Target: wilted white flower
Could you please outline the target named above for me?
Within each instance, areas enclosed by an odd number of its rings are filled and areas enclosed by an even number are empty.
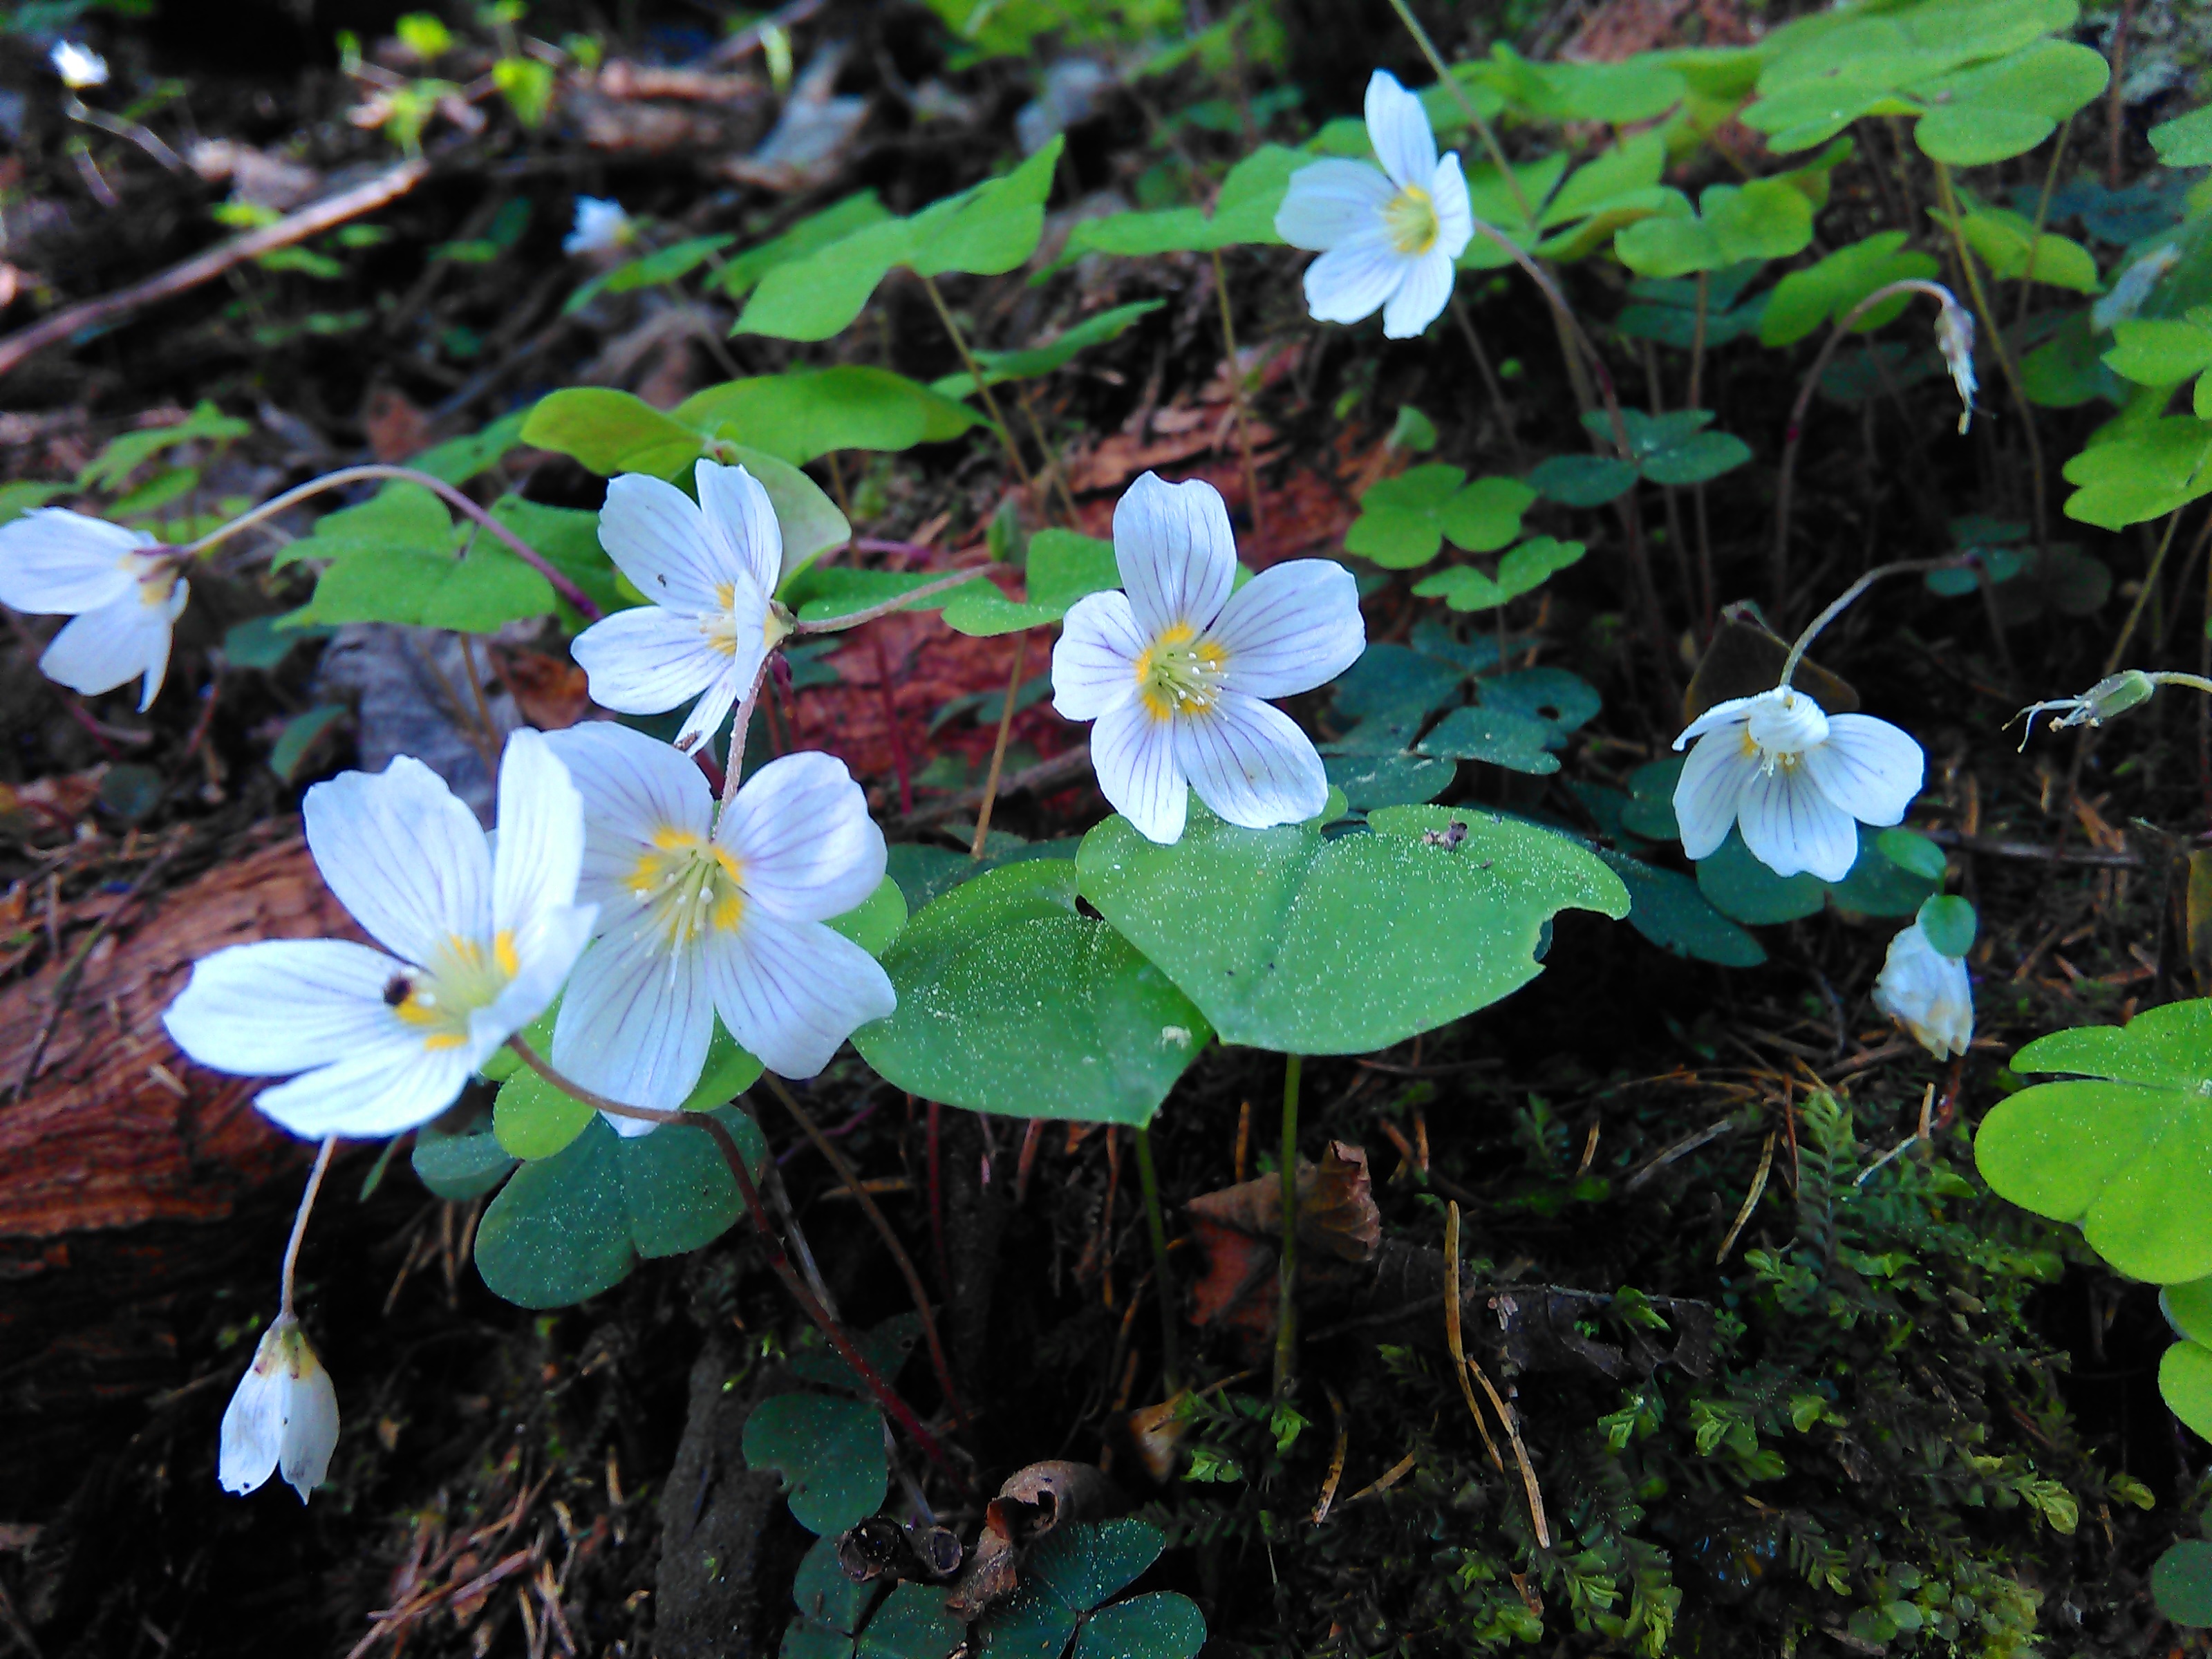
[[[0,527],[0,603],[24,613],[72,616],[40,657],[39,667],[49,678],[86,695],[98,694],[143,676],[140,711],[149,708],[165,678],[173,625],[190,598],[173,555],[149,535],[66,509],[40,507]]]
[[[1262,699],[1291,696],[1330,681],[1359,657],[1366,642],[1354,578],[1333,560],[1297,560],[1274,566],[1232,594],[1237,566],[1232,532],[1220,494],[1200,479],[1171,485],[1146,472],[1117,503],[1113,526],[1116,561],[1125,590],[1091,593],[1069,610],[1052,659],[1055,708],[1066,719],[1095,721],[1091,755],[1105,798],[1152,842],[1175,843],[1185,828],[1188,786],[1224,821],[1252,829],[1304,820],[1322,811],[1328,792],[1324,767],[1312,743],[1289,717]]]
[[[228,947],[201,960],[164,1019],[177,1045],[199,1064],[239,1074],[304,1073],[258,1096],[258,1109],[300,1136],[387,1137],[442,1113],[493,1052],[551,1003],[588,938],[595,911],[574,902],[584,842],[581,797],[543,734],[526,729],[510,737],[499,773],[496,850],[471,811],[427,766],[403,755],[381,775],[349,772],[309,789],[303,805],[307,839],[324,881],[362,927],[392,953],[342,939],[272,940]]]
[[[1808,872],[1824,881],[1841,881],[1856,862],[1858,845],[1855,821],[1885,827],[1899,823],[1923,782],[1924,763],[1919,745],[1899,728],[1875,718],[1853,713],[1828,716],[1809,696],[1790,687],[1719,703],[1692,722],[1674,742],[1676,750],[1695,740],[1673,795],[1686,854],[1694,861],[1713,854],[1739,821],[1746,845],[1757,859],[1784,877]]]
[[[897,998],[884,969],[863,948],[823,924],[863,903],[883,881],[886,845],[845,764],[819,751],[786,755],[759,769],[719,812],[700,769],[670,745],[611,722],[592,722],[550,736],[585,801],[586,840],[580,896],[598,906],[599,933],[575,968],[555,1024],[550,1060],[565,1077],[623,1103],[659,1109],[677,1108],[700,1079],[717,1012],[729,1034],[773,1072],[796,1079],[816,1075],[856,1027],[893,1012]],[[649,1133],[651,1122],[611,1119],[623,1135]]]
[[[237,1496],[251,1493],[278,1471],[306,1504],[311,1491],[323,1481],[337,1443],[340,1419],[333,1383],[295,1319],[281,1315],[264,1334],[224,1413],[221,1426],[218,1479],[223,1489]]]
[[[1973,358],[1976,328],[1973,315],[1945,290],[1936,324],[1937,344],[1963,405],[1958,429],[1962,435],[1968,431],[1976,404],[1978,380]]]
[[[1972,1039],[1973,1021],[1972,988],[1964,960],[1938,951],[1917,920],[1893,936],[1872,994],[1876,1008],[1908,1029],[1913,1037],[1939,1060],[1966,1053]]]
[[[2021,744],[2023,750],[2033,731],[2033,718],[2039,714],[2053,714],[2051,725],[2060,730],[2085,725],[2097,726],[2147,701],[2155,693],[2158,681],[2141,670],[2129,669],[2106,678],[2078,696],[2042,701],[2032,704],[2013,718],[2026,720]]]
[[[771,600],[782,574],[783,539],[766,489],[742,466],[723,466],[702,459],[695,468],[696,502],[662,479],[626,473],[611,482],[598,526],[600,543],[613,562],[652,604],[615,612],[584,631],[572,642],[572,656],[587,674],[591,696],[604,707],[625,714],[658,714],[698,698],[674,742],[686,752],[709,738],[759,675],[767,653],[789,630],[788,621]]]
[[[580,196],[575,199],[573,230],[562,241],[563,252],[572,256],[618,250],[632,240],[635,234],[634,224],[617,200]]]
[[[109,78],[109,70],[103,58],[83,45],[64,40],[52,48],[49,62],[64,85],[75,92],[105,85]]]
[[[2094,303],[2089,314],[2094,332],[2110,332],[2118,322],[2134,318],[2163,276],[2179,262],[2181,256],[2179,246],[2169,240],[2132,263],[2114,282],[2110,290]]]
[[[1452,292],[1457,259],[1474,234],[1474,220],[1458,155],[1449,153],[1439,161],[1432,129],[1419,101],[1386,71],[1376,70],[1370,81],[1364,106],[1370,137],[1381,166],[1340,158],[1320,161],[1294,173],[1275,220],[1276,232],[1291,246],[1322,253],[1306,271],[1303,283],[1311,313],[1317,320],[1352,324],[1382,308],[1387,337],[1417,337],[1441,313]]]

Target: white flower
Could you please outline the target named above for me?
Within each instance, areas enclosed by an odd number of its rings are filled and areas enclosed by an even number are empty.
[[[1313,318],[1323,321],[1352,324],[1382,307],[1386,337],[1417,337],[1441,313],[1453,289],[1455,262],[1474,234],[1474,221],[1458,155],[1449,153],[1439,162],[1431,127],[1419,101],[1386,71],[1376,70],[1365,94],[1365,120],[1381,167],[1346,159],[1322,160],[1294,173],[1275,220],[1276,232],[1291,246],[1322,252],[1304,275],[1304,290]]]
[[[1876,1008],[1900,1024],[1938,1060],[1966,1053],[1972,1036],[1973,1014],[1972,988],[1964,961],[1939,952],[1917,920],[1893,936],[1872,994]]]
[[[574,255],[615,251],[630,242],[635,234],[632,222],[617,200],[580,196],[574,203],[574,228],[562,243],[563,252]]]
[[[1091,754],[1105,798],[1152,842],[1178,842],[1185,825],[1187,783],[1219,817],[1250,829],[1304,820],[1322,811],[1328,792],[1323,765],[1312,743],[1289,717],[1261,699],[1291,696],[1330,681],[1359,657],[1366,642],[1353,576],[1335,562],[1309,558],[1273,566],[1231,595],[1237,565],[1231,527],[1219,493],[1200,479],[1170,485],[1148,471],[1132,485],[1115,507],[1113,538],[1123,590],[1091,593],[1069,610],[1052,659],[1055,709],[1070,720],[1095,720]]]
[[[226,1491],[241,1496],[258,1489],[278,1469],[304,1502],[325,1477],[337,1443],[340,1419],[333,1384],[295,1319],[281,1316],[266,1331],[224,1414],[221,1425],[218,1481]]]
[[[40,671],[58,683],[86,695],[106,692],[143,675],[141,713],[150,707],[166,674],[173,623],[188,602],[189,592],[170,553],[150,536],[66,509],[40,507],[0,527],[0,603],[27,613],[71,615],[40,659]]]
[[[105,60],[97,53],[74,41],[62,40],[51,48],[50,61],[54,70],[66,86],[75,92],[106,84],[110,74]]]
[[[1963,406],[1957,430],[1962,434],[1968,431],[1974,410],[1978,382],[1972,356],[1977,330],[1972,314],[1946,291],[1940,308],[1936,325],[1937,343]]]
[[[697,502],[665,481],[641,475],[622,475],[610,483],[599,525],[600,544],[617,567],[653,604],[615,612],[577,635],[570,650],[587,674],[592,697],[606,708],[629,714],[661,714],[695,696],[698,699],[674,742],[687,752],[708,739],[756,682],[769,649],[788,632],[789,623],[771,602],[782,572],[783,539],[766,489],[742,466],[726,466],[702,459],[695,469]]]
[[[170,1035],[190,1058],[218,1070],[243,1074],[305,1073],[259,1095],[259,1109],[299,1136],[388,1137],[438,1115],[500,1045],[550,1005],[589,937],[594,910],[574,903],[584,841],[581,799],[544,735],[526,729],[510,737],[500,770],[496,850],[468,808],[422,763],[400,756],[380,775],[350,772],[311,788],[303,805],[307,842],[325,883],[363,928],[392,954],[347,940],[273,940],[228,947],[202,960],[164,1018]]]
[[[1719,703],[1698,718],[1674,741],[1676,750],[1696,739],[1672,797],[1686,854],[1695,861],[1716,853],[1739,819],[1747,848],[1782,877],[1808,872],[1826,882],[1842,881],[1856,860],[1856,821],[1882,827],[1899,823],[1922,785],[1924,762],[1918,744],[1896,726],[1861,714],[1827,714],[1806,694],[1786,687]]]
[[[600,927],[564,993],[550,1047],[553,1066],[583,1086],[629,1105],[674,1109],[700,1079],[717,1013],[728,1033],[772,1071],[792,1079],[815,1076],[856,1027],[893,1012],[897,999],[884,970],[861,947],[823,924],[867,900],[884,878],[887,848],[843,763],[817,751],[786,755],[759,769],[720,812],[701,770],[672,747],[611,722],[592,722],[550,736],[585,800],[586,841],[580,896],[598,905]],[[618,1133],[645,1133],[652,1124],[615,1118]]]

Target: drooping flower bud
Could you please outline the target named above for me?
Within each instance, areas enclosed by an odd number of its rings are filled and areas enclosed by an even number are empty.
[[[109,78],[109,70],[102,56],[74,41],[59,40],[49,53],[51,64],[65,86],[74,92],[105,85]]]
[[[296,1320],[283,1315],[266,1331],[225,1413],[221,1431],[218,1480],[225,1490],[239,1496],[254,1492],[279,1471],[305,1504],[312,1489],[323,1481],[337,1443],[339,1419],[333,1384]]]
[[[1965,1054],[1972,1036],[1973,1011],[1971,983],[1963,958],[1945,955],[1932,943],[1921,921],[1917,920],[1893,937],[1872,995],[1876,1007],[1906,1028],[1914,1038],[1939,1060]]]
[[[1957,430],[1962,434],[1969,430],[1978,384],[1972,356],[1977,330],[1973,316],[1946,289],[1936,324],[1936,342],[1964,406]]]

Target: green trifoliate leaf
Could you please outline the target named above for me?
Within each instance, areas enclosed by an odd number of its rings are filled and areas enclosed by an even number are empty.
[[[1585,550],[1583,542],[1535,538],[1510,550],[1501,558],[1494,578],[1468,566],[1454,567],[1423,579],[1413,590],[1418,596],[1440,598],[1455,611],[1477,611],[1498,607],[1537,588],[1553,574],[1580,561]]]
[[[1550,916],[1571,906],[1622,917],[1629,902],[1619,878],[1591,854],[1550,831],[1474,810],[1404,805],[1371,812],[1370,831],[1323,840],[1319,822],[1255,831],[1226,825],[1194,801],[1183,839],[1171,848],[1152,845],[1117,815],[1087,835],[1078,860],[1082,895],[1194,1002],[1226,1042],[1296,1053],[1362,1053],[1385,1047],[1499,1000],[1540,971],[1534,953]]]
[[[1742,185],[1715,185],[1704,191],[1695,217],[1653,216],[1627,227],[1615,239],[1615,250],[1624,264],[1642,275],[1667,277],[1712,270],[1746,260],[1784,258],[1802,251],[1811,240],[1813,204],[1803,191],[1785,179],[1770,178]]]
[[[545,578],[494,538],[455,527],[443,502],[421,485],[404,482],[389,484],[368,502],[326,515],[313,534],[282,548],[272,567],[328,558],[309,603],[282,618],[282,627],[331,627],[351,622],[380,622],[487,634],[513,621],[544,616],[554,609],[554,592]]]
[[[2066,516],[2110,530],[2166,514],[2212,490],[2212,426],[2193,417],[2158,418],[2100,442],[2094,441],[2067,460],[2063,470],[2065,479],[2079,487],[2065,503]]]
[[[679,422],[801,466],[831,451],[850,448],[893,452],[956,437],[980,422],[976,414],[935,391],[888,370],[868,366],[842,365],[745,379],[708,388],[678,404],[670,416]]]
[[[2159,1612],[2179,1626],[2200,1627],[2212,1626],[2212,1541],[2186,1538],[2170,1546],[2152,1567],[2149,1589]],[[2196,1422],[2184,1417],[2202,1437],[2203,1431],[2197,1422],[2212,1422],[2212,1411],[2199,1412]],[[2193,1358],[2188,1363],[2192,1371],[2203,1371],[2205,1360]],[[2185,1378],[2177,1372],[2177,1395],[2188,1387]],[[2170,1395],[2167,1401],[2177,1415],[2184,1415]],[[2165,1382],[2165,1366],[2161,1364],[2161,1390]]]
[[[2148,137],[2161,162],[2171,167],[2189,167],[2212,164],[2212,108],[2207,106],[2152,127]]]
[[[955,888],[918,912],[883,960],[900,998],[896,1012],[856,1031],[854,1042],[872,1066],[897,1087],[947,1103],[1011,1115],[1145,1124],[1212,1034],[1206,1020],[1183,994],[1112,927],[1077,912],[1077,868],[1065,859],[1041,859],[1003,866]]]
[[[1947,872],[1947,858],[1942,848],[1922,834],[1899,827],[1882,830],[1876,837],[1877,849],[1893,864],[1923,880],[1941,883]]]
[[[1463,707],[1451,711],[1419,743],[1419,753],[1431,757],[1476,760],[1535,776],[1559,771],[1560,763],[1547,744],[1551,731],[1545,722],[1511,711],[1486,707]]]
[[[1599,855],[1621,877],[1632,900],[1627,921],[1653,944],[1675,955],[1732,967],[1752,967],[1765,962],[1766,954],[1755,938],[1717,911],[1690,878],[1673,871],[1660,869],[1620,854],[1601,851]]]
[[[418,1129],[410,1158],[416,1174],[434,1194],[450,1202],[466,1202],[495,1188],[515,1166],[516,1159],[507,1152],[489,1131],[480,1129],[455,1133],[444,1133],[433,1123]]]
[[[1030,538],[1024,573],[1027,597],[1023,602],[1009,599],[994,584],[980,583],[955,588],[945,606],[944,619],[956,631],[973,635],[994,635],[1057,622],[1081,597],[1121,586],[1121,579],[1111,542],[1057,528],[1040,530]]]
[[[2142,385],[2172,386],[2197,375],[2212,365],[2212,331],[2189,319],[2134,319],[2118,321],[2113,330],[2115,346],[2103,356],[2105,363],[2126,380]]]
[[[776,1472],[783,1479],[792,1514],[804,1527],[825,1537],[842,1533],[880,1507],[889,1485],[881,1412],[871,1402],[838,1396],[801,1392],[775,1395],[757,1404],[745,1419],[742,1448],[748,1468]]]
[[[1808,268],[1788,274],[1775,286],[1758,325],[1761,343],[1774,346],[1791,344],[1825,325],[1838,322],[1871,293],[1893,283],[1909,278],[1931,279],[1939,269],[1936,259],[1925,252],[1905,249],[1905,232],[1887,230],[1829,254]],[[1870,331],[1894,319],[1914,297],[1902,293],[1864,312],[1853,325],[1854,331]]]
[[[1461,468],[1431,462],[1376,483],[1361,499],[1362,512],[1346,536],[1346,550],[1372,559],[1387,568],[1412,568],[1435,558],[1445,539],[1469,551],[1489,551],[1505,545],[1518,534],[1522,514],[1536,498],[1536,491],[1515,479],[1493,477],[1467,482]]]
[[[2212,1438],[2212,1349],[2195,1341],[2184,1341],[2171,1346],[2161,1357],[2159,1370],[2160,1394],[2169,1409],[2199,1437]],[[2212,1613],[2200,1613],[2196,1623],[2212,1621]],[[2212,1596],[2208,1596],[2206,1606],[2212,1608]]]
[[[1528,481],[1543,496],[1567,506],[1583,507],[1600,506],[1613,501],[1633,487],[1640,473],[1634,464],[1614,456],[1570,455],[1548,458],[1532,470]]]
[[[534,406],[521,431],[523,442],[568,455],[589,470],[605,477],[622,472],[640,472],[666,478],[685,467],[702,454],[702,430],[678,421],[628,392],[601,387],[571,387],[550,394]]]
[[[890,216],[874,190],[867,188],[801,220],[775,237],[730,259],[720,274],[722,290],[732,299],[742,299],[773,268],[805,257]]]
[[[2037,236],[2033,221],[2008,210],[1977,204],[1966,207],[1960,222],[1966,242],[1997,276],[2009,280],[2032,276],[2032,281],[2086,294],[2096,292],[2100,286],[2094,258],[2081,243],[2047,231]],[[1948,228],[1951,218],[1939,209],[1930,209],[1930,216]]]

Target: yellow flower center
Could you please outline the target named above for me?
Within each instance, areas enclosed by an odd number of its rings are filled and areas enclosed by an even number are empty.
[[[1204,714],[1218,699],[1227,657],[1219,644],[1198,637],[1188,623],[1176,623],[1160,633],[1137,659],[1134,670],[1140,699],[1153,720],[1164,722],[1180,714]]]
[[[1401,255],[1413,257],[1425,254],[1437,243],[1441,228],[1430,192],[1418,185],[1408,185],[1399,191],[1383,208],[1383,220],[1393,246]]]
[[[671,949],[681,949],[708,929],[726,931],[738,927],[745,912],[742,862],[709,839],[688,831],[665,827],[654,835],[653,846],[640,855],[624,884],[659,915]]]
[[[488,951],[482,941],[452,934],[421,969],[394,974],[386,988],[384,1000],[403,1022],[422,1031],[426,1048],[444,1051],[465,1046],[469,1039],[471,1014],[493,1003],[519,974],[520,965],[512,933],[503,929],[494,936]]]

